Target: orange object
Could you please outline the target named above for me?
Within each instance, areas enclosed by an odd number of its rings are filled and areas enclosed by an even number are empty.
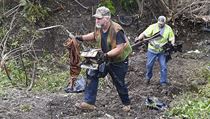
[[[70,64],[70,73],[69,86],[72,87],[73,87],[75,81],[80,73],[81,69],[79,65],[80,63],[80,51],[79,42],[78,44],[75,38],[69,38],[69,40],[68,38],[64,44],[64,46],[66,46],[69,52]]]

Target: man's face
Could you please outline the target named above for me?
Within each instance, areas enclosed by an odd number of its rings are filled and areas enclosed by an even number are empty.
[[[109,18],[105,16],[105,17],[100,18],[96,18],[96,27],[98,28],[102,28],[107,25],[107,24],[109,20]]]
[[[165,23],[158,23],[159,28],[163,28],[165,25]]]
[[[104,17],[100,18],[96,18],[96,26],[97,28],[101,28],[103,24],[104,21],[103,20]]]

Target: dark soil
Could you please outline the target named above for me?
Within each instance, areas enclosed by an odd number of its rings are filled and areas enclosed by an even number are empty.
[[[188,58],[183,58],[179,56],[173,58],[168,64],[168,78],[170,82],[170,85],[164,88],[159,86],[159,66],[157,63],[154,68],[154,76],[149,86],[144,83],[145,65],[146,58],[144,53],[138,53],[130,58],[130,66],[128,74],[126,80],[128,84],[132,110],[130,112],[126,113],[122,111],[122,105],[115,89],[110,80],[106,79],[105,84],[99,90],[96,105],[97,109],[93,111],[83,111],[78,109],[73,105],[77,102],[81,102],[83,98],[83,94],[67,94],[63,92],[49,93],[33,93],[18,89],[11,89],[6,91],[6,95],[0,98],[0,118],[5,119],[51,119],[69,119],[76,118],[74,119],[83,118],[115,118],[120,119],[124,118],[153,119],[159,118],[163,116],[164,112],[162,111],[155,110],[145,107],[145,101],[148,96],[152,96],[156,97],[161,100],[168,105],[170,105],[170,103],[176,95],[186,91],[191,90],[191,85],[190,83],[191,79],[195,78],[195,72],[204,66],[204,62],[201,58],[200,60]]]
[[[128,73],[126,77],[126,81],[128,85],[132,109],[130,112],[126,113],[122,111],[122,105],[118,96],[115,88],[112,84],[110,78],[107,78],[104,84],[99,88],[96,105],[97,109],[93,111],[83,111],[76,108],[74,104],[83,100],[83,93],[75,94],[67,94],[61,90],[60,92],[51,93],[45,92],[40,92],[34,93],[26,91],[22,89],[13,88],[5,91],[6,96],[0,97],[0,119],[84,119],[88,118],[111,119],[129,119],[127,118],[136,119],[158,119],[164,117],[164,111],[160,111],[148,108],[145,105],[145,101],[148,96],[154,96],[161,100],[170,107],[170,103],[174,98],[177,95],[190,90],[193,91],[191,87],[191,80],[195,79],[197,74],[196,73],[200,68],[204,67],[207,62],[209,50],[205,50],[199,54],[193,53],[188,53],[188,51],[197,49],[201,47],[209,49],[208,48],[209,33],[207,33],[200,31],[200,27],[195,27],[189,24],[185,24],[185,27],[177,27],[175,28],[179,33],[177,39],[184,43],[184,53],[175,53],[172,60],[168,62],[168,79],[171,84],[164,88],[159,86],[159,66],[158,61],[155,65],[153,72],[154,75],[150,85],[146,85],[144,81],[146,62],[146,53],[142,51],[135,52],[130,58],[130,64]],[[93,30],[94,20],[91,16],[92,13],[91,8],[87,10],[83,8],[75,2],[73,1],[66,0],[65,4],[63,3],[65,10],[54,13],[53,20],[49,20],[48,26],[59,24],[62,24],[75,34],[84,34]],[[62,42],[67,38],[66,33],[59,29],[46,31],[45,33],[50,35],[50,39],[56,43],[50,46],[46,43],[40,42],[43,46],[49,46],[50,51],[61,51]],[[149,25],[151,21],[146,22],[142,21],[140,31],[134,23],[128,27],[124,27],[127,32],[127,34],[130,38],[131,43],[133,43],[133,38]],[[83,0],[82,4],[90,7],[96,4],[94,0],[87,1]],[[49,39],[47,35],[41,39]],[[204,39],[202,42],[197,39]],[[185,29],[186,33],[182,33]],[[113,19],[117,21],[115,17]],[[55,44],[59,42],[61,44]],[[196,43],[202,43],[200,45]]]

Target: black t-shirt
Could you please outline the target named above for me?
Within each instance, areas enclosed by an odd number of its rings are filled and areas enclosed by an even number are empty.
[[[101,47],[103,52],[106,53],[107,53],[109,49],[108,48],[107,42],[108,32],[110,31],[108,31],[104,33],[102,31],[101,43]],[[117,32],[116,37],[116,45],[123,44],[121,43],[126,43],[124,32],[121,30]]]

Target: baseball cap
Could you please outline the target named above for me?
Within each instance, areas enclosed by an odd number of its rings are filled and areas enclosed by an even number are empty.
[[[158,19],[158,23],[161,24],[165,24],[166,22],[166,17],[164,16],[159,16]]]
[[[93,17],[99,18],[103,18],[105,16],[111,16],[111,12],[110,11],[107,7],[103,6],[98,8],[97,7],[96,14],[93,15]]]

